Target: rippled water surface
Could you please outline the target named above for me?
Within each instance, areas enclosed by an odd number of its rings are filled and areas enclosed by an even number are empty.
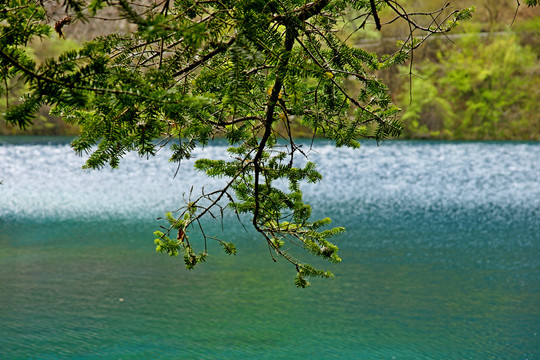
[[[219,224],[208,222],[208,232],[237,242],[238,257],[227,257],[212,243],[208,262],[191,272],[185,270],[181,259],[155,254],[152,232],[160,226],[157,217],[182,205],[182,196],[193,184],[208,190],[219,186],[222,180],[210,180],[192,170],[192,163],[185,162],[176,178],[166,150],[150,161],[129,154],[118,170],[82,171],[83,159],[74,155],[67,139],[0,138],[0,284],[0,359],[540,359],[540,143],[474,143],[388,142],[379,147],[367,142],[360,150],[334,149],[330,143],[318,141],[309,152],[310,160],[317,162],[324,179],[320,184],[305,186],[305,199],[314,206],[314,216],[329,216],[348,231],[337,240],[343,263],[326,267],[336,274],[335,279],[314,281],[309,289],[296,289],[293,284],[294,269],[281,262],[273,263],[259,236],[244,231],[231,215],[225,218],[223,233]],[[219,142],[196,153],[197,157],[223,158],[226,147]]]

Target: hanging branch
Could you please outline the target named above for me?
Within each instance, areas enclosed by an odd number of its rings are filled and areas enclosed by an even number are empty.
[[[129,151],[148,157],[168,145],[172,152],[170,160],[177,166],[175,174],[181,175],[180,162],[191,158],[196,146],[204,146],[218,135],[228,142],[228,160],[197,159],[193,166],[210,177],[225,180],[217,189],[203,190],[196,196],[191,190],[184,206],[164,216],[168,224],[155,233],[156,250],[174,256],[181,254],[188,270],[207,259],[209,240],[217,241],[228,255],[236,254],[236,246],[205,229],[205,219],[219,221],[223,229],[224,213],[231,211],[242,225],[249,222],[266,242],[273,261],[285,260],[296,270],[295,285],[302,287],[308,286],[307,277],[332,277],[331,273],[314,267],[303,261],[302,251],[333,263],[339,263],[338,248],[329,240],[345,230],[341,227],[330,228],[331,219],[311,220],[311,206],[304,202],[301,189],[305,182],[316,183],[323,178],[292,135],[293,121],[299,121],[316,135],[328,137],[339,146],[358,147],[360,138],[371,138],[380,141],[400,134],[402,126],[387,88],[373,73],[413,58],[413,51],[431,35],[445,33],[471,12],[455,11],[443,18],[443,11],[409,13],[395,0],[353,2],[322,0],[301,3],[280,1],[177,1],[163,0],[142,6],[123,0],[110,5],[108,1],[93,1],[89,9],[80,1],[64,1],[75,19],[91,22],[100,8],[120,9],[119,17],[134,25],[130,33],[114,33],[88,41],[80,49],[36,65],[28,54],[25,45],[31,39],[50,35],[53,29],[48,25],[46,11],[37,0],[21,7],[18,0],[0,3],[0,63],[4,80],[2,87],[8,90],[8,78],[18,76],[28,89],[21,102],[8,108],[5,119],[23,126],[32,121],[32,116],[42,104],[52,104],[54,113],[79,126],[81,134],[71,145],[78,154],[89,154],[85,168],[118,167],[122,157]],[[338,37],[335,33],[340,20],[348,12],[364,23],[372,15],[377,30],[398,21],[407,23],[409,32],[401,48],[383,59]],[[377,7],[385,4],[396,17],[382,25]],[[69,21],[65,18],[55,25],[59,36]],[[355,91],[345,85],[349,80],[358,82]],[[418,18],[430,19],[426,28]],[[275,127],[283,122],[284,133]],[[305,156],[300,167],[298,155]],[[287,144],[277,142],[282,136]]]
[[[370,0],[371,12],[372,15],[374,19],[376,26],[376,28],[379,32],[381,29],[381,25],[380,20],[378,16],[376,7],[375,2],[375,0]]]

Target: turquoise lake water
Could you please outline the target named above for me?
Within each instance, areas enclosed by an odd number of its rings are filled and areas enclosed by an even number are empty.
[[[152,234],[160,224],[155,218],[182,205],[182,195],[193,185],[209,190],[220,185],[220,180],[210,180],[192,170],[191,162],[184,163],[176,179],[165,149],[150,161],[129,154],[117,170],[81,171],[84,160],[71,151],[68,139],[26,138],[0,138],[0,281],[0,359],[482,359],[540,359],[540,143],[420,142],[399,141],[382,144],[366,143],[358,150],[336,149],[328,142],[318,141],[308,153],[324,177],[323,182],[305,187],[305,199],[314,206],[314,216],[330,216],[336,226],[346,226],[347,232],[337,240],[343,263],[326,267],[337,275],[332,280],[314,280],[308,289],[296,289],[293,283],[294,269],[282,262],[273,263],[262,240],[253,232],[245,232],[232,215],[225,218],[223,233],[219,224],[208,222],[208,232],[237,242],[238,256],[229,257],[211,243],[209,260],[191,272],[185,270],[182,260],[155,253]],[[219,141],[195,156],[223,158],[226,147]]]

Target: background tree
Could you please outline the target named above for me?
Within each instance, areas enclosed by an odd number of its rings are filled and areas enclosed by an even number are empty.
[[[80,135],[71,145],[78,154],[89,154],[85,167],[95,169],[108,165],[117,167],[122,156],[130,151],[137,151],[140,156],[150,156],[166,145],[172,148],[171,162],[179,163],[189,157],[196,146],[204,146],[217,135],[229,141],[230,160],[199,159],[194,163],[196,168],[211,177],[227,178],[223,188],[197,195],[190,192],[185,205],[176,212],[165,214],[170,227],[155,233],[157,250],[172,255],[182,254],[188,270],[206,259],[206,240],[217,240],[228,254],[236,254],[235,244],[206,235],[201,220],[205,216],[220,217],[227,208],[239,215],[248,214],[252,225],[265,239],[273,259],[282,257],[296,268],[296,286],[306,287],[308,276],[331,277],[331,273],[316,268],[300,260],[290,246],[294,244],[312,254],[332,262],[339,262],[338,249],[329,239],[342,232],[343,228],[328,228],[331,219],[310,220],[311,207],[302,200],[301,183],[322,180],[313,163],[299,160],[305,153],[292,136],[290,129],[297,122],[311,128],[315,134],[334,140],[337,146],[359,147],[358,138],[370,138],[381,141],[402,131],[398,108],[392,104],[387,87],[372,74],[413,58],[414,50],[430,36],[448,32],[461,20],[471,16],[472,9],[454,10],[448,5],[433,11],[409,13],[399,1],[263,0],[188,0],[143,2],[94,0],[67,0],[63,2],[68,16],[51,23],[46,10],[53,1],[11,0],[0,4],[0,72],[3,82],[1,90],[7,97],[13,82],[24,83],[28,90],[20,102],[11,105],[3,117],[7,122],[25,128],[43,105],[53,106],[52,113],[81,128]],[[111,7],[133,26],[133,31],[109,34],[85,43],[81,49],[65,52],[38,65],[29,56],[26,45],[33,39],[65,34],[73,22],[91,22]],[[381,57],[349,44],[347,39],[361,27],[374,26],[378,28],[403,21],[409,29],[395,52]],[[392,20],[382,24],[378,13],[384,8],[394,14]],[[187,234],[194,226],[201,230],[200,244]],[[354,93],[345,89],[344,81],[357,81],[359,90]],[[344,15],[358,23],[358,27],[345,27]]]
[[[449,139],[486,140],[498,140],[517,139],[540,140],[540,123],[538,99],[540,95],[538,84],[540,80],[540,68],[537,61],[537,55],[530,47],[520,45],[517,36],[508,33],[484,40],[473,34],[455,40],[461,51],[447,50],[444,57],[442,50],[438,56],[445,62],[416,62],[415,72],[419,77],[413,81],[412,92],[415,100],[406,106],[401,119],[407,124],[405,132],[420,136]],[[403,102],[409,101],[407,94]]]

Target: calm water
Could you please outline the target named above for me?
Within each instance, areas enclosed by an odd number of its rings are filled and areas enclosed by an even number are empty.
[[[209,231],[238,242],[238,257],[227,257],[211,244],[209,261],[190,273],[184,269],[181,259],[155,254],[152,233],[159,226],[156,217],[181,205],[181,196],[194,184],[210,189],[220,184],[195,173],[186,162],[176,179],[166,151],[149,161],[129,155],[118,170],[81,171],[82,159],[74,155],[66,140],[2,138],[0,144],[0,281],[0,359],[540,359],[540,143],[472,143],[388,142],[379,147],[368,142],[359,150],[334,149],[328,142],[316,142],[310,155],[326,178],[322,183],[306,187],[305,197],[317,210],[315,215],[332,217],[336,225],[347,226],[347,233],[337,240],[344,263],[327,267],[337,275],[334,279],[314,281],[310,289],[296,289],[293,284],[294,269],[281,262],[274,265],[258,235],[246,232],[229,216],[222,235],[218,224],[208,223]],[[218,143],[196,156],[222,157],[225,148]]]

